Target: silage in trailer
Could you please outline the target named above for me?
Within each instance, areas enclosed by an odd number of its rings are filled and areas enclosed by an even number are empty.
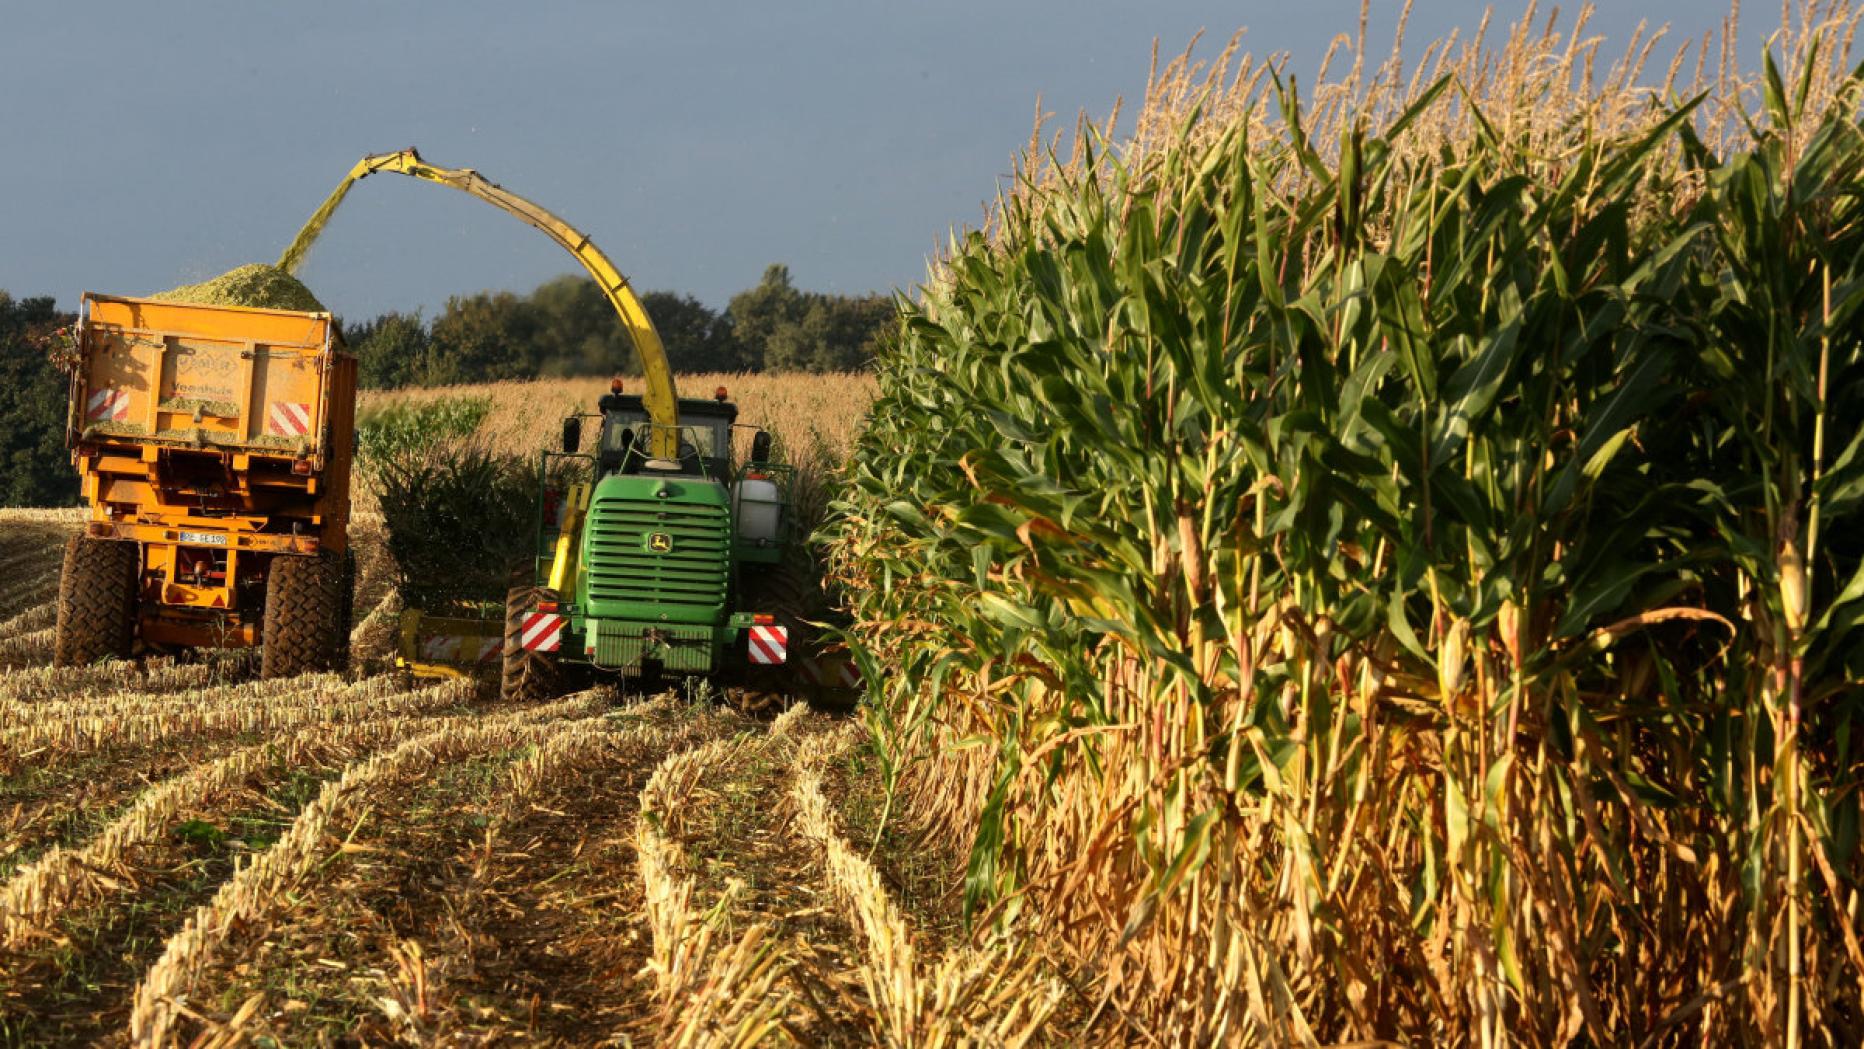
[[[308,312],[326,312],[324,306],[304,284],[282,269],[264,264],[248,264],[207,281],[183,286],[149,296],[162,301],[210,305],[250,307]]]

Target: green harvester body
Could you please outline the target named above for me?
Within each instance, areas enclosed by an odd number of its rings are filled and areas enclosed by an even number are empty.
[[[546,492],[539,502],[537,559],[533,583],[557,595],[557,613],[567,619],[556,659],[561,663],[587,663],[599,670],[632,676],[655,670],[671,675],[713,675],[748,666],[747,634],[758,621],[773,622],[772,610],[753,607],[754,576],[794,555],[790,539],[789,468],[761,461],[755,449],[768,449],[766,440],[754,440],[752,459],[734,468],[730,442],[737,409],[727,401],[681,400],[682,457],[677,463],[646,458],[648,420],[638,397],[623,397],[605,402],[599,446],[593,455],[578,453],[580,426],[566,420],[564,451],[547,453],[544,474],[561,473],[563,464],[586,479],[570,486],[570,505]],[[747,534],[736,493],[747,481],[776,496],[775,521]]]

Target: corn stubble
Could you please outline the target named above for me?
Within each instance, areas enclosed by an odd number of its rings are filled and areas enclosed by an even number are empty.
[[[172,833],[176,816],[201,799],[225,791],[265,770],[277,774],[312,766],[315,759],[392,741],[436,727],[430,719],[403,714],[403,705],[385,708],[381,718],[305,728],[259,744],[243,747],[171,779],[139,796],[127,810],[82,847],[55,849],[17,873],[0,891],[0,945],[15,951],[56,937],[49,924],[81,903],[95,899],[106,886],[123,884],[99,873],[120,868],[127,850]],[[471,690],[451,682],[412,696],[435,709],[461,704]]]
[[[1032,1044],[1044,1031],[1061,997],[1058,983],[1018,944],[1003,941],[984,948],[960,947],[931,962],[921,957],[912,922],[904,915],[878,870],[846,839],[822,789],[821,767],[853,744],[852,733],[844,731],[807,740],[798,754],[792,792],[801,832],[820,847],[831,888],[844,907],[855,916],[864,949],[860,975],[874,1009],[877,1041],[897,1047],[935,1047],[979,1045],[1018,1047]]]
[[[170,1044],[192,1014],[186,1005],[228,941],[240,928],[262,923],[292,905],[288,890],[328,859],[324,844],[338,820],[366,810],[371,791],[392,777],[428,774],[434,769],[472,756],[546,742],[555,733],[574,730],[558,723],[566,716],[599,714],[602,702],[581,694],[553,704],[493,717],[461,718],[439,724],[350,765],[301,810],[284,836],[249,864],[239,869],[164,947],[161,957],[150,966],[136,989],[129,1025],[130,1042],[141,1047]]]
[[[1859,80],[1847,74],[1860,10],[1844,0],[1793,9],[1759,72],[1737,68],[1734,32],[1675,48],[1641,33],[1616,61],[1578,24],[1526,17],[1494,47],[1487,31],[1430,45],[1415,68],[1367,57],[1363,31],[1329,58],[1351,71],[1299,92],[1279,61],[1174,62],[1155,75],[1129,147],[1084,123],[1070,155],[1038,137],[988,229],[953,242],[880,366],[880,393],[831,525],[835,567],[853,601],[852,644],[878,694],[869,714],[904,811],[927,832],[971,847],[965,889],[974,922],[1033,930],[1099,1004],[1087,1037],[1186,1044],[1401,1039],[1414,1044],[1849,1043],[1864,1037],[1859,790],[1864,768],[1849,726],[1864,699],[1864,196]]]
[[[1025,963],[1006,979],[968,950],[916,977],[911,1022],[878,1017],[860,990],[874,985],[859,937],[881,915],[891,957],[913,958],[918,936],[905,909],[870,872],[861,894],[831,889],[826,855],[857,863],[855,848],[821,815],[837,792],[820,784],[828,719],[798,707],[764,727],[711,703],[675,704],[667,695],[618,710],[606,690],[534,707],[486,706],[466,681],[419,689],[390,676],[251,681],[249,660],[227,652],[182,665],[163,658],[50,673],[39,667],[0,672],[0,771],[12,813],[0,828],[8,871],[0,890],[0,981],[7,997],[6,1037],[25,1042],[113,1040],[137,1045],[313,1042],[336,1031],[421,1043],[495,1037],[694,1046],[991,1040],[999,1027],[1021,1037],[1040,1026],[1039,999],[1018,990],[1036,969]],[[356,529],[366,606],[389,601],[379,522]],[[57,548],[73,521],[61,519],[41,537],[0,532],[0,558],[29,559]],[[817,816],[806,833],[787,816],[805,775]],[[726,799],[749,798],[760,808],[750,823]],[[831,739],[836,754],[852,742],[844,728]]]
[[[656,1043],[682,1047],[746,1047],[762,1044],[782,1028],[784,1014],[795,1005],[791,992],[776,989],[791,967],[771,938],[767,923],[754,923],[734,939],[723,918],[744,886],[732,881],[710,908],[701,910],[694,902],[699,889],[679,840],[683,806],[701,777],[711,768],[739,754],[768,747],[788,733],[795,721],[780,719],[768,734],[743,734],[672,752],[654,771],[640,793],[640,813],[635,826],[636,857],[644,896],[643,914],[652,937],[652,954],[644,971],[652,978],[657,1012]]]

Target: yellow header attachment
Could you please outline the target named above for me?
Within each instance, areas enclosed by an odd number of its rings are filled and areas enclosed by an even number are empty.
[[[677,459],[679,443],[677,395],[674,379],[661,341],[645,309],[625,277],[586,236],[549,211],[488,180],[471,169],[446,169],[426,163],[414,148],[374,155],[362,159],[307,223],[279,261],[279,268],[293,272],[356,180],[378,172],[394,172],[445,185],[495,205],[541,231],[572,254],[594,278],[618,314],[640,358],[645,380],[643,403],[652,424],[651,456],[664,459]]]

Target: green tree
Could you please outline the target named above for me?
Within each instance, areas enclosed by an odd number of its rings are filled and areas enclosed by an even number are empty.
[[[786,265],[774,264],[767,268],[759,285],[732,298],[727,312],[746,358],[762,369],[822,372],[865,368],[873,357],[877,341],[894,317],[894,304],[888,296],[870,295],[852,297],[796,290]]]
[[[44,348],[55,330],[76,320],[71,314],[58,313],[50,296],[17,300],[0,290],[0,419],[6,424],[0,427],[0,505],[68,505],[77,499],[77,480],[64,444],[67,396],[67,378],[53,363]]]
[[[357,357],[360,385],[370,388],[392,388],[407,385],[428,355],[429,336],[426,325],[418,313],[388,312],[358,325],[345,328],[346,343]]]
[[[543,352],[538,336],[543,327],[536,305],[509,292],[483,292],[471,295],[450,297],[441,315],[432,324],[427,354],[411,379],[418,385],[430,386],[534,377],[538,372]]]
[[[601,289],[584,275],[567,274],[543,283],[526,296],[494,291],[453,297],[430,325],[416,313],[389,312],[347,329],[348,343],[358,357],[362,385],[371,388],[460,384],[542,376],[639,374],[640,362],[627,332]],[[893,323],[895,305],[884,295],[845,296],[801,291],[794,286],[787,266],[773,263],[756,286],[736,295],[722,314],[689,295],[668,291],[650,291],[640,296],[675,368],[688,373],[765,370],[834,371],[867,368],[881,333]]]
[[[538,375],[582,375],[638,372],[638,357],[611,304],[596,283],[582,274],[566,274],[541,284],[529,297],[537,318],[536,345],[532,353]]]
[[[820,372],[861,370],[869,366],[875,355],[878,340],[895,313],[892,300],[880,295],[849,297],[816,294],[808,297],[808,306],[799,323],[780,326],[766,345],[763,363],[768,370]]]
[[[641,300],[658,331],[675,370],[689,372],[729,372],[750,370],[753,364],[735,333],[729,316],[714,311],[692,296],[666,291],[644,293]]]
[[[758,285],[739,293],[730,300],[727,311],[734,334],[741,344],[748,368],[758,370],[768,366],[766,359],[771,343],[784,331],[801,323],[809,306],[804,294],[794,288],[787,265],[773,264],[767,267]]]

